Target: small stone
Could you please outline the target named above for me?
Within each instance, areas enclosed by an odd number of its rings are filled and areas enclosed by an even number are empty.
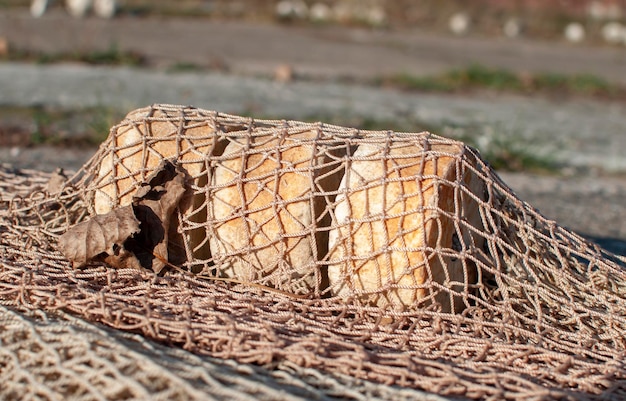
[[[503,31],[506,37],[511,38],[516,38],[520,36],[522,32],[522,24],[520,20],[516,18],[509,18],[505,23],[503,27]]]
[[[455,14],[450,18],[449,23],[449,28],[451,32],[457,35],[465,35],[469,32],[470,24],[470,19],[469,15],[463,12],[460,12]]]
[[[106,19],[110,19],[114,17],[116,13],[117,9],[117,5],[115,0],[94,0],[93,6],[94,12],[98,17]]]
[[[298,0],[284,0],[277,3],[276,7],[275,12],[278,17],[282,19],[287,19],[296,18],[303,19],[307,17],[309,9],[304,1]]]
[[[48,4],[48,0],[33,0],[31,4],[30,9],[31,16],[35,18],[39,18],[43,16],[45,14]]]
[[[385,11],[382,7],[372,7],[368,9],[366,19],[369,24],[376,27],[384,25],[386,23],[387,17]]]
[[[329,6],[323,3],[315,3],[311,8],[309,14],[311,20],[318,22],[325,22],[329,20],[331,16],[331,10]]]
[[[609,22],[602,27],[602,36],[605,41],[609,43],[616,44],[622,42],[623,38],[626,34],[626,28],[621,24],[617,22]]]
[[[281,1],[279,1],[276,5],[275,12],[278,18],[288,18],[291,16],[292,10],[292,6],[291,1],[285,0]]]
[[[573,22],[568,24],[565,28],[564,35],[566,40],[573,43],[577,43],[582,42],[585,38],[585,29],[582,24]]]
[[[281,83],[287,83],[292,81],[294,76],[294,72],[292,66],[288,64],[281,64],[275,68],[274,73],[274,81]]]
[[[2,37],[0,37],[0,57],[4,57],[8,55],[9,51],[9,48],[8,41],[6,38]]]
[[[91,0],[66,0],[66,6],[68,13],[72,16],[76,18],[84,18],[89,11],[91,7]]]

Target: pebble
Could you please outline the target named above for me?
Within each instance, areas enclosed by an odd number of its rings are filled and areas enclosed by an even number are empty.
[[[328,21],[331,17],[332,12],[329,6],[324,3],[315,3],[310,9],[309,15],[311,20],[319,22],[323,22]]]
[[[288,64],[280,64],[275,68],[274,73],[274,81],[281,83],[287,83],[292,81],[294,77],[294,71],[292,66]]]
[[[450,18],[449,23],[449,28],[451,32],[457,35],[466,35],[469,31],[471,21],[469,15],[463,12],[460,12],[455,14]]]
[[[522,32],[522,24],[520,20],[516,18],[509,18],[505,23],[503,27],[503,32],[507,38],[516,38],[520,36]]]
[[[626,28],[621,24],[617,22],[610,22],[605,24],[602,28],[602,37],[607,43],[616,44],[623,42],[626,43]]]
[[[564,33],[565,39],[573,43],[578,43],[582,42],[585,38],[586,34],[585,29],[582,24],[575,22],[568,24],[565,28]]]
[[[0,36],[0,57],[3,57],[8,55],[9,51],[9,47],[8,40],[5,38]]]

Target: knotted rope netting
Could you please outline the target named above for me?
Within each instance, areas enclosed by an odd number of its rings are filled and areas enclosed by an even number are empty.
[[[365,380],[387,386],[417,389],[444,395],[481,399],[618,399],[626,397],[626,272],[624,260],[545,218],[515,195],[472,147],[428,133],[372,132],[317,123],[257,120],[188,107],[158,105],[132,112],[117,126],[90,161],[61,185],[49,185],[50,174],[4,170],[0,179],[0,303],[6,307],[46,311],[61,311],[202,355],[266,366],[286,363],[327,374]],[[58,250],[58,238],[76,224],[136,202],[138,189],[154,178],[167,160],[185,175],[185,192],[162,236],[168,241],[165,256],[154,255],[164,270],[116,268],[96,260],[76,269]],[[20,394],[12,387],[3,394]]]

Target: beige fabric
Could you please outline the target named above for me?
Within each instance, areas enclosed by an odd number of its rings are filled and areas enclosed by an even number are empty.
[[[92,158],[56,195],[45,191],[50,174],[0,169],[0,302],[6,307],[32,311],[63,312],[202,355],[268,367],[291,366],[315,370],[326,377],[345,377],[377,383],[382,388],[424,390],[444,396],[477,399],[620,399],[626,397],[626,260],[601,249],[543,216],[514,195],[473,149],[451,140],[426,133],[367,132],[342,127],[286,121],[255,120],[187,107],[158,105],[135,112],[111,130],[111,135]],[[328,191],[319,181],[332,174],[344,175],[362,160],[355,152],[364,143],[380,148],[381,167],[390,165],[381,161],[397,159],[395,148],[413,149],[403,156],[425,163],[439,158],[452,168],[428,177],[417,171],[406,171],[413,180],[453,196],[453,201],[428,203],[436,213],[424,215],[442,227],[453,221],[453,238],[397,251],[428,251],[428,260],[438,260],[437,268],[459,280],[425,280],[421,285],[390,283],[410,293],[446,294],[442,297],[402,309],[364,303],[356,297],[337,295],[323,280],[329,266],[343,263],[340,258],[319,254],[311,266],[322,279],[314,293],[295,295],[258,282],[229,283],[213,279],[227,261],[197,258],[190,244],[190,230],[200,230],[207,236],[215,235],[218,222],[191,217],[211,210],[209,195],[224,188],[207,179],[206,184],[190,184],[191,197],[203,196],[188,212],[177,211],[178,229],[184,250],[178,269],[170,269],[161,278],[146,270],[115,269],[95,263],[77,271],[56,249],[56,239],[72,225],[95,214],[94,201],[99,191],[108,196],[112,208],[121,201],[105,188],[127,179],[133,185],[117,191],[130,194],[150,168],[123,177],[99,173],[106,158],[129,155],[137,147],[151,155],[160,141],[182,141],[188,126],[216,127],[205,141],[187,140],[186,153],[199,151],[207,175],[226,160],[223,154],[198,150],[215,141],[255,143],[255,136],[286,138],[295,133],[312,132],[316,135],[300,139],[299,145],[314,146],[317,159],[308,166],[310,191],[302,199],[313,205],[311,198],[324,200],[309,227],[289,236],[313,238],[347,227],[336,213],[339,191]],[[9,340],[2,337],[1,370],[31,351],[33,356],[46,339],[36,337],[29,352],[25,342],[7,346]],[[161,137],[142,136],[125,146],[117,137],[133,127],[168,126]],[[13,379],[7,391],[15,398],[27,398],[29,389]],[[458,313],[444,313],[442,299],[460,300]],[[88,375],[77,375],[67,382],[69,387],[85,388]],[[350,398],[353,393],[343,386],[338,394],[322,387],[321,394]],[[395,215],[379,214],[383,222],[416,212],[402,209]],[[274,172],[279,177],[293,173],[293,166],[286,164]],[[230,252],[242,258],[255,249],[250,245]],[[424,277],[434,277],[434,262],[417,266],[425,269]],[[101,364],[87,363],[89,375],[104,371]],[[42,391],[54,386],[49,381],[37,379]],[[343,199],[349,199],[353,190],[345,185]],[[71,338],[58,340],[72,350]],[[186,162],[178,152],[174,159],[184,166]],[[366,186],[380,186],[374,177]],[[451,273],[461,265],[463,276]],[[250,146],[243,155],[259,151]],[[390,170],[378,175],[394,177]]]

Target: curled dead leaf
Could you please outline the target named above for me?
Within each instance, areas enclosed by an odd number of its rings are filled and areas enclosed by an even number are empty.
[[[158,273],[166,266],[168,259],[168,233],[172,217],[185,192],[185,175],[184,171],[168,161],[164,161],[155,172],[138,190],[133,201],[133,208],[136,216],[141,223],[139,234],[135,236],[129,245],[144,267],[149,268]]]
[[[72,262],[74,267],[79,267],[94,259],[119,254],[124,243],[127,239],[140,231],[140,222],[135,216],[131,205],[112,210],[111,212],[104,215],[98,215],[73,227],[60,237],[58,243],[60,251]]]
[[[131,205],[117,208],[106,214],[96,216],[71,228],[59,238],[59,250],[72,262],[74,267],[80,267],[91,261],[104,261],[113,267],[122,268],[130,267],[135,268],[145,267],[159,274],[168,263],[168,234],[171,218],[185,191],[185,172],[169,161],[164,161],[159,167],[138,189]]]

